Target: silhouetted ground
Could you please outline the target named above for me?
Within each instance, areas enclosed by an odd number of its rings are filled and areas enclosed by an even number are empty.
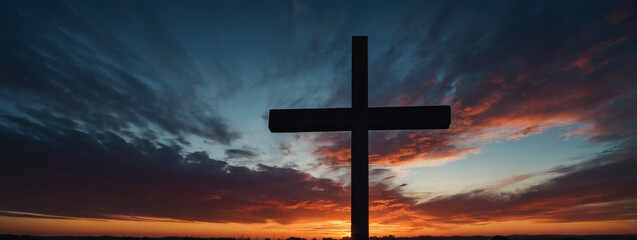
[[[166,237],[160,238],[138,237],[121,237],[101,236],[97,237],[91,236],[64,236],[48,237],[21,235],[13,235],[5,234],[0,236],[0,240],[252,240],[249,238],[205,238],[183,237]],[[511,235],[509,236],[503,236],[509,240],[637,240],[637,235]],[[370,240],[483,240],[502,239],[502,238],[491,236],[453,236],[443,237],[429,236],[407,237],[395,237],[391,235],[383,237],[370,237]],[[310,239],[291,237],[286,239],[275,239],[265,238],[260,240],[319,240],[315,238]],[[322,238],[321,240],[340,240],[334,238]],[[341,240],[350,240],[350,238],[342,238]],[[252,239],[256,240],[260,239]]]

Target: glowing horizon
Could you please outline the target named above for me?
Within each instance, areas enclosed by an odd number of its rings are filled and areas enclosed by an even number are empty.
[[[142,237],[159,237],[182,236],[207,238],[238,237],[285,239],[289,237],[316,238],[330,237],[335,238],[349,237],[349,221],[330,221],[292,224],[286,225],[273,223],[253,224],[189,222],[166,219],[134,220],[76,219],[50,219],[12,218],[0,216],[0,221],[5,227],[14,229],[7,234],[42,236],[119,236]],[[398,225],[386,225],[375,223],[370,223],[370,236],[381,237],[391,235],[398,237],[431,236],[465,236],[482,235],[486,236],[503,235],[615,235],[634,234],[635,220],[623,220],[625,221],[581,222],[556,225],[548,223],[540,223],[528,221],[508,221],[447,229],[411,231],[409,227],[402,227]],[[39,229],[34,231],[33,226]]]

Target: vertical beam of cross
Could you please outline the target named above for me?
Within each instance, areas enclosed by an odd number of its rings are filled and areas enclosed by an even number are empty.
[[[450,106],[393,107],[384,107],[368,108],[368,63],[367,36],[354,36],[352,47],[352,108],[287,109],[271,109],[269,115],[269,129],[273,132],[305,132],[328,131],[351,131],[351,232],[352,240],[367,240],[369,236],[369,226],[368,159],[368,130],[434,129],[448,129],[450,124]]]
[[[368,57],[367,36],[359,36],[353,37],[352,50],[352,110],[354,118],[351,137],[351,235],[353,239],[367,239],[369,235],[368,218],[368,135],[367,119],[368,97]]]

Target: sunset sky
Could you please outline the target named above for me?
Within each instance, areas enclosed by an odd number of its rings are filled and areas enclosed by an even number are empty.
[[[350,133],[269,133],[268,109],[347,107],[351,106],[351,36],[366,35],[369,40],[369,106],[404,106],[451,105],[452,121],[449,130],[406,131],[370,131],[370,236],[537,234],[637,234],[637,42],[636,1],[180,1],[5,1],[0,3],[0,233],[50,235],[179,236],[214,237],[347,237],[350,227],[349,161]]]

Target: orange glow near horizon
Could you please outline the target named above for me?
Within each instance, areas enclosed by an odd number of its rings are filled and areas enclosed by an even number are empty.
[[[271,222],[254,224],[232,223],[218,223],[146,220],[141,221],[123,220],[81,219],[57,219],[14,217],[0,216],[0,233],[43,236],[101,236],[105,235],[114,236],[160,237],[173,236],[214,237],[239,237],[285,239],[291,236],[309,238],[318,238],[327,237],[340,238],[349,236],[349,229],[350,225],[348,221],[331,221],[296,223],[285,225]],[[441,236],[464,235],[483,235],[544,234],[581,235],[592,234],[636,234],[637,219],[625,221],[608,221],[564,223],[541,223],[530,221],[510,221],[460,225],[450,224],[440,224],[430,228],[426,227],[418,228],[411,226],[370,223],[370,236],[415,236],[424,235]]]

